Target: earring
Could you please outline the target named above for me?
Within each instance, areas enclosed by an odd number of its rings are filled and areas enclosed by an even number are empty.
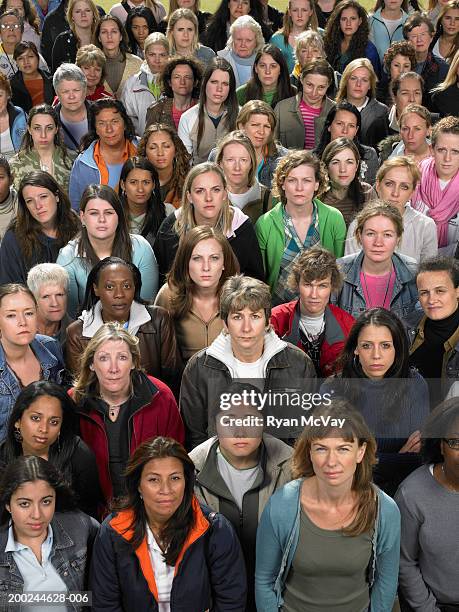
[[[17,442],[20,443],[23,441],[23,438],[19,427],[15,426],[14,431],[14,437]]]
[[[139,493],[140,498],[143,502],[143,498],[142,494]]]
[[[354,369],[358,369],[360,366],[359,356],[356,354],[354,354],[353,361],[353,365]]]

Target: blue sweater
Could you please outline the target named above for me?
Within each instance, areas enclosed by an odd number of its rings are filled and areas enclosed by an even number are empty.
[[[264,612],[277,612],[283,604],[282,594],[293,560],[299,540],[300,522],[300,495],[303,479],[298,479],[289,483],[272,495],[263,512],[257,532],[256,565],[255,585],[257,609]],[[373,553],[370,563],[369,579],[371,612],[391,612],[397,589],[400,549],[400,513],[394,501],[378,488],[378,512],[372,540]]]

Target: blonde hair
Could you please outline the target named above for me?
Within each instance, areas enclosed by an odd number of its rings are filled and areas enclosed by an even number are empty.
[[[169,55],[170,53],[170,48],[169,41],[163,33],[158,32],[154,32],[149,34],[147,38],[145,39],[144,44],[144,51],[146,51],[150,46],[154,44],[158,44],[162,45]]]
[[[219,143],[216,154],[216,163],[221,166],[225,147],[231,144],[239,144],[245,147],[251,159],[251,167],[248,176],[248,186],[251,187],[256,183],[257,160],[255,150],[253,145],[246,133],[240,130],[236,130],[227,134]]]
[[[427,127],[431,128],[432,124],[432,117],[430,112],[428,109],[421,105],[413,103],[409,103],[404,109],[400,115],[398,122],[400,127],[403,120],[408,114],[416,114],[426,122]]]
[[[337,104],[345,100],[347,96],[347,87],[349,79],[354,71],[359,68],[365,68],[369,71],[370,84],[370,88],[368,92],[368,98],[374,98],[376,94],[377,77],[371,62],[366,58],[360,58],[352,61],[347,65],[342,75],[338,91],[336,97],[336,102]]]
[[[233,37],[234,31],[245,28],[250,29],[254,33],[256,37],[256,45],[254,51],[255,54],[262,48],[265,43],[261,27],[255,20],[254,18],[249,15],[244,15],[237,18],[233,23],[230,28],[230,35],[227,41],[226,46],[232,49]]]
[[[448,72],[444,80],[440,82],[437,86],[431,89],[431,93],[439,92],[444,91],[448,88],[454,85],[458,82],[458,78],[457,74],[459,67],[459,50],[458,50],[451,61]]]
[[[291,17],[289,13],[291,2],[290,0],[288,4],[287,9],[284,14],[283,22],[283,26],[280,31],[284,38],[285,45],[287,45],[289,36],[293,28],[293,23]],[[308,0],[312,13],[307,24],[305,26],[305,31],[309,29],[317,31],[319,26],[318,21],[316,9],[314,0]]]
[[[95,4],[92,0],[83,0],[91,10],[93,15],[93,19],[91,27],[91,35],[93,39],[94,37],[95,31],[100,19],[100,15],[98,10]],[[78,41],[78,37],[76,33],[75,26],[72,16],[73,11],[76,3],[81,0],[69,0],[66,13],[66,18],[70,29]]]
[[[365,223],[372,218],[378,216],[383,216],[392,221],[399,240],[400,240],[403,234],[403,219],[400,212],[395,206],[388,204],[382,200],[374,200],[376,201],[369,202],[357,215],[355,219],[356,223],[354,235],[359,244],[361,244],[361,238]]]
[[[242,106],[237,116],[236,123],[236,127],[239,129],[247,124],[253,114],[258,114],[265,115],[268,119],[272,130],[267,142],[267,156],[273,156],[277,154],[277,148],[275,144],[274,137],[275,129],[277,124],[277,120],[274,112],[271,106],[262,100],[250,100]]]
[[[95,64],[104,71],[106,63],[106,57],[102,50],[93,44],[89,44],[83,46],[78,49],[75,62],[78,67],[89,66]]]
[[[181,8],[178,3],[177,0],[170,0],[169,5],[169,9],[167,21],[170,17],[173,12],[178,9]],[[195,2],[194,6],[192,10],[197,14],[199,12],[200,8],[200,0],[195,0]]]
[[[175,38],[174,40],[173,30],[175,26],[180,19],[184,19],[192,23],[194,27],[194,34],[191,46],[191,52],[194,53],[199,46],[199,42],[198,38],[199,34],[198,27],[198,21],[196,15],[192,10],[185,8],[178,8],[169,17],[166,36],[170,46],[170,54],[175,55],[177,51],[175,45]]]
[[[313,46],[317,47],[321,51],[323,59],[325,56],[325,49],[323,39],[321,35],[314,29],[310,29],[303,32],[297,37],[295,47],[295,56],[298,63],[300,63],[299,55],[299,51],[305,48]]]
[[[421,173],[417,164],[411,157],[405,156],[396,156],[385,161],[380,167],[376,176],[376,182],[380,183],[389,171],[395,168],[404,168],[408,170],[412,176],[413,186],[413,190],[415,189],[421,178]]]

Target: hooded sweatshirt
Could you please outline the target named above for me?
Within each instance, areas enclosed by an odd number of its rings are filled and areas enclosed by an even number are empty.
[[[160,88],[158,81],[158,76],[152,73],[146,61],[144,60],[138,72],[127,79],[122,91],[120,98],[124,105],[128,114],[131,118],[134,124],[136,135],[141,137],[145,131],[147,110],[149,106],[157,101],[161,95]]]

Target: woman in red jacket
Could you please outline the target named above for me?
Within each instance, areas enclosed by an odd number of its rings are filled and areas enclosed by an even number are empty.
[[[312,358],[318,377],[331,375],[334,371],[334,364],[343,347],[354,321],[353,317],[340,308],[329,304],[330,294],[340,290],[343,280],[334,255],[324,248],[317,246],[302,252],[293,265],[289,280],[290,289],[299,293],[299,299],[273,307],[271,315],[271,323],[277,335],[286,341],[298,346]]]
[[[145,375],[140,369],[140,352],[138,346],[139,341],[118,323],[106,323],[100,327],[89,342],[82,356],[80,374],[71,393],[77,403],[81,437],[95,453],[102,490],[106,501],[124,495],[124,472],[129,456],[143,441],[156,436],[168,436],[184,443],[184,428],[172,391],[158,379]]]

